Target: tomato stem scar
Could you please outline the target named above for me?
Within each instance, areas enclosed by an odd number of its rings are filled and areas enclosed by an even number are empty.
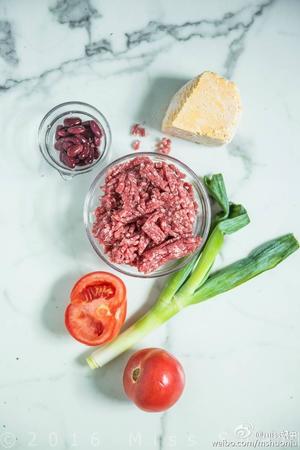
[[[138,367],[134,369],[132,373],[132,379],[135,381],[133,382],[137,382],[138,379],[140,374],[140,368]]]

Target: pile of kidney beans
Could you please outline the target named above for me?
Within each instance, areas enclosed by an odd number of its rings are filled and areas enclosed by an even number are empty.
[[[100,157],[100,153],[99,148],[101,143],[102,131],[98,124],[93,120],[83,121],[78,117],[69,117],[64,119],[63,124],[57,126],[55,136],[55,149],[60,152],[60,161],[68,167],[73,169],[77,166],[83,166],[91,164]]]

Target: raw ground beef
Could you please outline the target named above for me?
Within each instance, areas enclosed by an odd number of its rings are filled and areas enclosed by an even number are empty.
[[[185,176],[175,165],[162,162],[154,162],[148,157],[137,157],[130,161],[117,165],[108,172],[105,180],[105,184],[102,188],[104,192],[99,205],[95,211],[95,221],[93,225],[93,234],[103,246],[111,261],[115,263],[135,266],[141,272],[148,273],[153,271],[170,260],[177,259],[192,253],[199,246],[201,238],[193,236],[193,228],[196,216],[197,206],[194,196],[192,185],[184,180]]]

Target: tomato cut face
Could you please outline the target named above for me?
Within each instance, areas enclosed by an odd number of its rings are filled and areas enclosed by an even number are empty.
[[[124,283],[117,277],[112,274],[105,272],[94,272],[86,275],[80,279],[74,286],[70,295],[71,302],[68,306],[65,313],[65,323],[68,330],[74,338],[83,343],[92,346],[104,344],[112,340],[119,332],[125,320],[127,303],[126,298],[126,289]]]

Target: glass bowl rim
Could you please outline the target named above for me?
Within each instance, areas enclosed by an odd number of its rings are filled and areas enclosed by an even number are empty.
[[[102,112],[92,105],[86,102],[73,100],[71,101],[63,102],[56,105],[49,110],[43,117],[39,125],[38,130],[38,141],[39,149],[42,155],[46,161],[62,175],[67,175],[76,176],[81,174],[88,173],[96,167],[100,161],[104,162],[111,145],[112,137],[111,128],[108,121]],[[102,126],[104,130],[105,134],[105,146],[102,154],[95,163],[83,168],[75,171],[75,170],[62,165],[61,165],[52,158],[51,158],[46,149],[45,140],[46,142],[46,135],[43,129],[47,121],[51,115],[60,109],[72,105],[80,107],[85,107],[89,108],[95,112],[101,119],[101,122],[97,117],[96,119]],[[84,110],[79,112],[83,114],[87,114]],[[62,116],[66,115],[70,112],[66,111]]]
[[[176,272],[191,261],[194,256],[202,251],[204,245],[208,237],[211,223],[211,206],[209,196],[204,184],[190,167],[178,159],[172,156],[160,154],[156,152],[138,152],[138,154],[130,153],[116,159],[108,164],[100,171],[91,184],[85,198],[83,209],[83,216],[84,224],[87,236],[90,243],[97,255],[109,266],[118,272],[131,277],[138,278],[157,278],[169,275]],[[136,157],[143,157],[145,156],[150,158],[153,157],[159,157],[176,165],[182,166],[185,171],[189,173],[201,193],[205,208],[204,214],[205,218],[204,231],[202,235],[201,234],[202,239],[199,247],[192,253],[183,258],[183,261],[173,268],[171,268],[161,273],[132,273],[124,269],[119,267],[119,265],[112,262],[108,259],[104,253],[100,252],[95,242],[95,239],[89,229],[89,205],[95,191],[99,184],[99,181],[105,174],[109,170],[114,166],[123,162],[129,158],[132,159]]]

